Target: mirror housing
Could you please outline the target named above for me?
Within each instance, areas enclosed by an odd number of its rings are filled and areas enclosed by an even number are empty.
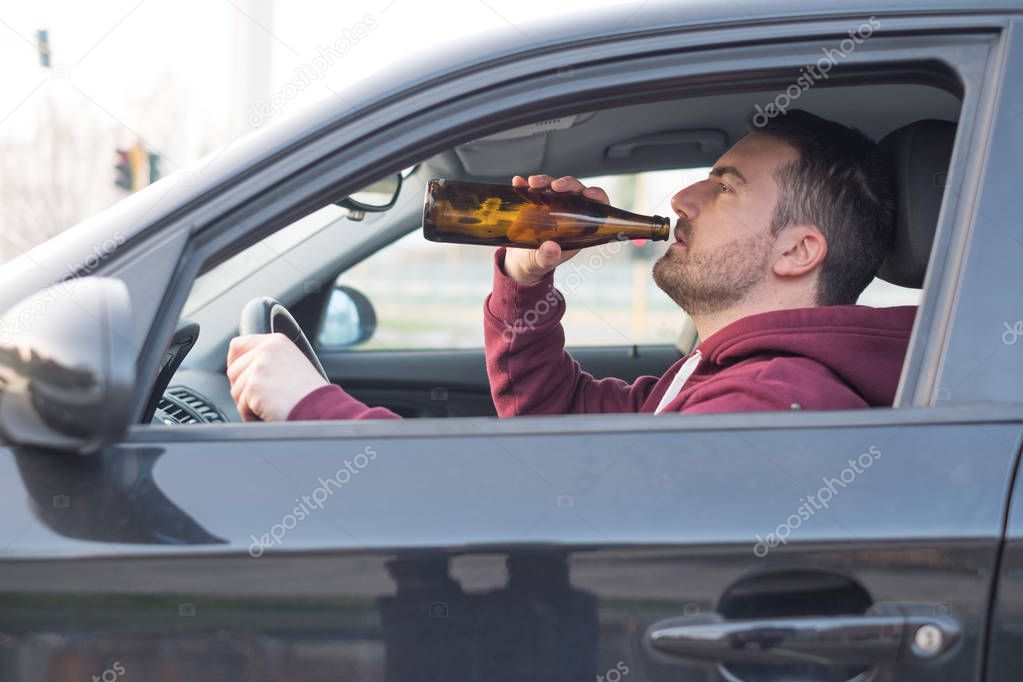
[[[358,212],[385,212],[394,206],[400,193],[403,180],[402,172],[386,177],[336,202],[336,205]]]
[[[0,316],[0,435],[13,443],[86,454],[122,437],[131,423],[136,367],[135,353],[129,340],[133,335],[130,298],[126,285],[116,278],[84,277],[56,283],[26,298]]]
[[[371,338],[376,328],[376,315],[372,304],[366,296],[354,288],[336,284],[327,299],[318,328],[316,347],[329,350],[346,348],[357,345]]]

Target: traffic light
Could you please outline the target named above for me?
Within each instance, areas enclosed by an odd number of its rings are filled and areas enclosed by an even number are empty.
[[[115,166],[115,184],[119,187],[125,190],[132,191],[134,186],[133,175],[133,170],[131,160],[130,150],[118,149],[116,150],[117,162]]]
[[[145,187],[148,183],[148,175],[149,157],[142,147],[140,143],[136,142],[129,151],[129,158],[132,168],[131,178],[132,180],[132,190],[136,191]]]
[[[51,65],[51,55],[48,37],[48,31],[45,29],[39,29],[36,33],[37,45],[40,61],[40,65],[45,68],[49,68]]]
[[[118,187],[130,191],[136,191],[148,185],[154,178],[154,172],[158,175],[158,168],[154,171],[154,163],[153,159],[156,155],[145,151],[140,143],[136,142],[127,149],[120,149],[116,150],[117,157],[115,183]]]
[[[149,184],[155,183],[160,177],[160,171],[159,166],[160,156],[157,154],[152,152],[148,154],[149,169],[148,180]]]

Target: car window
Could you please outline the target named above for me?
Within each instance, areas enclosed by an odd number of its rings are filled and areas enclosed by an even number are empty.
[[[375,308],[378,326],[372,338],[356,348],[367,349],[440,349],[479,348],[483,346],[482,303],[491,289],[493,249],[425,241],[418,229],[340,275],[337,282],[364,292]],[[591,346],[674,343],[682,330],[685,314],[656,286],[650,273],[654,263],[665,251],[666,243],[617,242],[587,249],[555,271],[556,286],[566,295],[565,333],[568,346]],[[604,187],[614,205],[637,213],[671,216],[670,198],[679,188],[706,177],[706,168],[583,178],[584,185]]]

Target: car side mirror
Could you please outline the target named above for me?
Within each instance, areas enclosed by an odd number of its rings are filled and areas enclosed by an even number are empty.
[[[357,290],[347,286],[335,285],[329,296],[321,318],[316,344],[318,348],[328,350],[341,349],[357,345],[371,338],[376,328],[376,315],[372,304],[366,296]]]
[[[387,211],[395,205],[402,186],[403,176],[400,172],[373,183],[364,189],[353,193],[335,203],[339,206],[361,213],[370,212],[380,212]]]
[[[116,278],[84,277],[56,283],[26,298],[0,316],[0,436],[13,443],[86,454],[122,437],[131,423],[136,359],[130,340],[133,335],[130,298],[126,285]]]

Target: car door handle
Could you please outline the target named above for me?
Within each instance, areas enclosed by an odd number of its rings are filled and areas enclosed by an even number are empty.
[[[915,615],[893,605],[880,612],[873,609],[862,615],[787,617],[740,620],[727,620],[717,613],[680,617],[659,622],[647,629],[646,642],[654,651],[668,656],[707,661],[768,664],[867,665],[931,660],[951,649],[960,639],[961,629],[954,617],[937,615]]]

